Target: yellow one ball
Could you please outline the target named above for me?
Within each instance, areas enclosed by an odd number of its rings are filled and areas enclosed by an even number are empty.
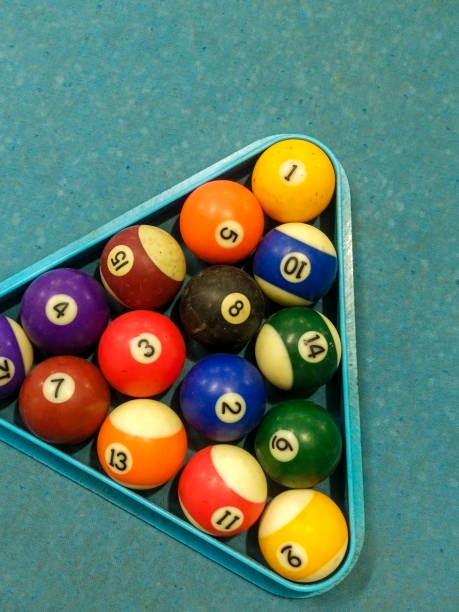
[[[254,167],[252,178],[252,190],[267,215],[278,222],[304,222],[314,219],[329,205],[335,188],[335,175],[333,166],[329,158],[321,148],[309,141],[298,139],[288,139],[276,143],[265,150],[258,159]]]
[[[343,514],[335,502],[325,494],[312,489],[293,489],[285,491],[273,498],[265,510],[259,525],[258,538],[261,552],[269,566],[280,575],[295,582],[313,582],[325,578],[336,569],[344,557],[348,544],[348,527]]]

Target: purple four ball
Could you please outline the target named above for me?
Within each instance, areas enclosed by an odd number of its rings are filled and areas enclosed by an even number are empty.
[[[68,268],[58,268],[45,273],[34,280],[24,293],[21,304],[21,322],[24,330],[34,345],[48,354],[81,354],[91,348],[97,341],[108,323],[109,309],[107,298],[101,285],[85,272]]]

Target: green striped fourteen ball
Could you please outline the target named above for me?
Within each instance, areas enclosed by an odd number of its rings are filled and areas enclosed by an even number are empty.
[[[316,310],[305,307],[290,307],[281,310],[270,316],[260,330],[255,343],[255,356],[259,369],[268,381],[282,390],[306,393],[310,393],[329,381],[338,368],[341,357],[341,344],[339,335],[333,323],[324,315]]]

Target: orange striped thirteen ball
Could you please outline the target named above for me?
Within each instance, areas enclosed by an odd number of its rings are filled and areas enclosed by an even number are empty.
[[[121,404],[108,415],[100,429],[97,442],[97,451],[100,463],[105,472],[114,480],[127,487],[135,489],[145,489],[160,486],[173,477],[179,470],[185,457],[187,445],[186,431],[180,419],[173,410],[161,402],[149,399],[134,399]]]

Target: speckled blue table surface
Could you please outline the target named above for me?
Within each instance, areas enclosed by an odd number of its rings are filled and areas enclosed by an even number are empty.
[[[169,610],[337,610],[457,611],[457,441],[458,437],[457,164],[458,142],[457,2],[417,0],[377,3],[361,0],[317,2],[207,1],[161,3],[141,1],[4,1],[0,3],[0,210],[1,280],[145,200],[259,138],[282,132],[306,133],[329,145],[343,164],[351,185],[355,268],[355,289],[366,522],[366,539],[359,561],[348,577],[330,592],[308,600],[281,599],[260,589],[5,444],[0,444],[0,607],[1,611],[82,610],[106,611]]]

